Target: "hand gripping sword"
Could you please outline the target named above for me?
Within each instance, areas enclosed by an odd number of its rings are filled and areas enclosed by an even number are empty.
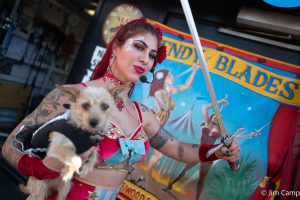
[[[222,143],[216,148],[211,149],[206,155],[207,157],[218,150],[220,148],[224,146],[229,147],[233,141],[234,137],[244,130],[243,128],[239,128],[234,134],[230,135],[227,134],[218,105],[216,97],[211,79],[202,48],[196,27],[188,1],[189,0],[180,0],[191,34],[196,48],[196,52],[200,60],[201,67],[202,65],[203,67],[203,72],[207,88],[209,92],[210,97],[212,101],[213,107],[217,118],[221,133],[221,141]],[[235,171],[239,169],[239,165],[237,160],[237,162],[229,162],[229,164],[232,170]]]

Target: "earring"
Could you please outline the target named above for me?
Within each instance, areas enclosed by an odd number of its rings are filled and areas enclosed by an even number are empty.
[[[109,60],[109,66],[113,66],[112,65],[116,57],[115,55],[111,55],[110,59]]]

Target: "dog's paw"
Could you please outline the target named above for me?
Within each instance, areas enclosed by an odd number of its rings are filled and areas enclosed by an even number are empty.
[[[69,161],[65,162],[65,165],[61,172],[61,176],[63,181],[68,181],[72,179],[74,172],[79,173],[79,170],[82,164],[82,159],[78,156],[73,156]]]

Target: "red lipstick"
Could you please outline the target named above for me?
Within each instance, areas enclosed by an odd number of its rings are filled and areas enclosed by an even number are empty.
[[[135,70],[138,74],[143,74],[145,71],[146,70],[142,67],[137,65],[133,65]]]

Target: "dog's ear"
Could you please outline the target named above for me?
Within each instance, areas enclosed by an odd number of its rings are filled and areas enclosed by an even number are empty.
[[[120,100],[118,99],[124,98],[127,94],[128,96],[129,91],[131,87],[131,83],[130,85],[128,84],[124,84],[126,85],[119,85],[110,89],[109,90],[109,91],[111,94],[115,102],[117,102]]]
[[[79,97],[80,93],[80,89],[75,87],[65,86],[56,85],[56,88],[70,95],[71,97],[71,101],[75,102],[78,97]]]

